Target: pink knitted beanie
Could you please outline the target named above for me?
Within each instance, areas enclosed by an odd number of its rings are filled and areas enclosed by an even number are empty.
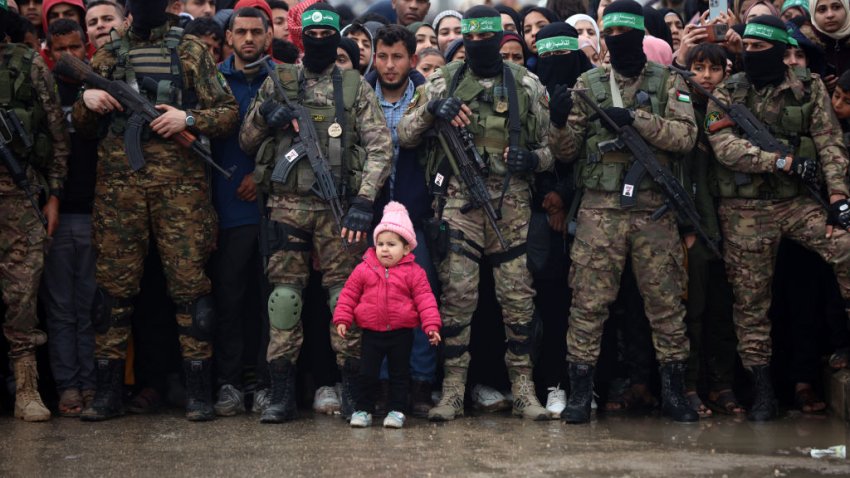
[[[386,231],[394,232],[407,241],[411,248],[411,250],[415,249],[417,245],[415,232],[407,211],[404,205],[398,202],[392,201],[387,204],[384,209],[381,221],[376,227],[373,234],[373,239],[377,244],[377,238],[380,233]]]

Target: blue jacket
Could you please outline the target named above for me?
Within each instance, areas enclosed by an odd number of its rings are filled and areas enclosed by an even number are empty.
[[[424,165],[420,163],[419,154],[416,149],[399,148],[398,158],[393,158],[392,168],[395,173],[395,197],[390,197],[389,177],[375,201],[376,221],[382,216],[384,206],[391,200],[398,201],[405,206],[415,228],[420,228],[423,220],[433,216],[433,211],[431,205],[432,199],[428,189]],[[425,83],[426,79],[416,69],[410,71],[409,78],[415,88]],[[375,89],[377,82],[377,73],[373,71],[366,75],[365,80]]]
[[[239,129],[235,128],[229,135],[215,139],[210,143],[214,160],[225,169],[236,166],[232,179],[228,181],[219,174],[213,174],[212,181],[213,203],[219,218],[219,228],[223,229],[259,223],[259,210],[256,203],[240,200],[235,193],[245,176],[252,173],[254,169],[254,158],[245,154],[240,148],[238,139]],[[239,123],[241,124],[253,99],[256,95],[267,75],[263,68],[249,81],[242,72],[235,68],[233,54],[218,66],[232,91],[239,105]]]

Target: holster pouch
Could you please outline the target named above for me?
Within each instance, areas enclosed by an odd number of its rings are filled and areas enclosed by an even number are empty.
[[[426,242],[433,262],[437,267],[447,257],[449,246],[449,226],[447,222],[440,218],[435,217],[424,220],[423,226]]]

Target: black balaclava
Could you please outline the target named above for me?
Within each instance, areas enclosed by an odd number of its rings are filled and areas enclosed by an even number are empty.
[[[335,62],[340,41],[339,25],[337,20],[336,27],[324,24],[310,24],[302,29],[302,40],[304,48],[304,56],[302,60],[305,67],[310,71],[314,73],[320,73],[324,71]],[[321,11],[337,14],[336,9],[330,5],[325,3],[316,3],[309,7],[302,16],[302,26],[311,16],[319,15]],[[334,34],[328,37],[316,39],[304,34],[309,30],[319,28],[330,29],[335,30]]]
[[[603,25],[606,29],[615,26],[626,26],[632,29],[618,35],[605,35],[604,39],[610,54],[611,65],[615,71],[627,77],[636,77],[642,72],[647,60],[643,48],[644,30],[642,6],[633,0],[616,0],[605,8],[603,16]]]
[[[748,78],[756,88],[760,89],[768,85],[778,85],[784,80],[787,67],[784,63],[784,57],[790,37],[785,29],[784,23],[777,17],[770,15],[761,15],[748,22],[743,37],[760,40],[772,44],[771,48],[757,52],[743,51],[744,70]]]
[[[465,60],[475,75],[484,78],[490,78],[499,75],[503,70],[503,62],[500,52],[500,44],[503,34],[501,30],[501,17],[499,12],[491,7],[480,5],[471,8],[464,13],[462,23],[462,31],[467,20],[491,18],[497,19],[499,31],[495,32],[492,38],[484,40],[470,41],[464,34],[463,42],[466,54]]]
[[[552,55],[542,56],[538,58],[537,74],[551,95],[554,91],[555,87],[559,85],[566,85],[572,89],[580,74],[594,67],[582,50],[576,49],[565,55]],[[538,47],[539,49],[541,40],[558,37],[567,37],[576,38],[576,46],[578,34],[574,27],[564,22],[558,22],[547,25],[538,32],[537,37]]]
[[[673,39],[671,30],[667,25],[664,19],[665,13],[650,6],[644,6],[643,9],[645,25],[645,29],[650,35],[663,40],[669,44],[672,49],[673,43]]]
[[[349,56],[350,59],[355,70],[359,70],[359,47],[354,40],[343,36],[340,40],[339,47],[344,49]]]
[[[129,4],[129,11],[132,15],[132,29],[135,34],[143,38],[149,38],[151,30],[161,26],[167,22],[168,16],[166,9],[168,5],[168,0],[132,0]]]

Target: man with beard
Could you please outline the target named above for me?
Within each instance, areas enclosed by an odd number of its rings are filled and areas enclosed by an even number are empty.
[[[572,266],[569,279],[573,294],[567,338],[570,397],[560,417],[568,423],[584,423],[590,420],[593,376],[600,349],[603,325],[608,316],[609,306],[616,298],[625,262],[631,256],[636,282],[645,303],[645,312],[652,328],[657,358],[661,365],[663,412],[675,421],[690,422],[698,420],[697,414],[689,408],[682,391],[689,346],[684,323],[685,309],[681,301],[686,282],[683,252],[674,213],[667,213],[656,220],[651,217],[665,202],[664,196],[648,175],[635,187],[636,191],[624,190],[624,176],[635,160],[627,149],[607,148],[616,137],[611,126],[597,118],[590,107],[562,90],[552,96],[553,110],[570,111],[566,125],[558,129],[559,119],[553,118],[552,141],[554,154],[567,161],[579,160],[576,176],[578,186],[583,189],[583,197],[576,218],[577,228],[571,252]],[[683,80],[670,74],[663,66],[647,61],[642,49],[644,29],[641,5],[631,0],[617,0],[604,9],[605,40],[611,54],[611,65],[584,72],[574,86],[587,92],[619,126],[632,125],[654,151],[659,162],[678,171],[677,154],[692,151],[697,131],[689,95]],[[621,193],[636,196],[636,205],[628,209],[620,207]]]
[[[236,124],[238,108],[231,92],[218,73],[205,45],[196,36],[180,36],[176,17],[166,14],[166,0],[148,1],[135,0],[129,3],[133,21],[130,30],[121,36],[113,31],[114,40],[100,48],[90,62],[94,72],[104,77],[138,86],[155,81],[157,88],[141,88],[162,114],[149,124],[143,133],[141,146],[146,164],[135,172],[129,166],[124,147],[124,133],[130,114],[106,91],[87,88],[74,105],[73,120],[78,133],[93,137],[104,134],[99,143],[93,219],[93,236],[97,254],[95,277],[98,285],[92,310],[92,323],[96,332],[97,392],[93,402],[80,416],[85,421],[101,421],[123,414],[123,378],[134,298],[138,293],[151,233],[161,256],[169,293],[175,304],[187,391],[186,418],[194,422],[214,419],[210,393],[214,301],[204,267],[213,245],[216,217],[210,203],[204,162],[170,137],[186,130],[213,137],[228,133]]]
[[[724,260],[734,294],[733,317],[739,342],[738,349],[744,366],[752,375],[754,399],[747,416],[750,420],[763,421],[775,418],[778,412],[769,369],[771,357],[770,321],[767,313],[771,300],[771,280],[780,239],[788,238],[821,255],[833,267],[844,301],[850,300],[850,236],[844,230],[850,225],[847,181],[848,155],[842,141],[841,128],[830,108],[829,96],[819,76],[802,69],[789,70],[782,61],[787,48],[797,44],[777,17],[765,15],[751,20],[744,31],[744,72],[733,75],[714,93],[721,102],[745,104],[756,117],[769,126],[776,138],[791,147],[788,155],[760,149],[733,127],[725,127],[724,114],[714,103],[709,102],[705,123],[717,160],[714,166],[720,203],[718,213],[724,237]],[[830,205],[828,214],[811,196],[806,184],[822,176]]]
[[[314,124],[321,150],[329,165],[343,205],[349,206],[339,230],[329,203],[312,192],[315,176],[309,160],[292,148],[300,127],[270,77],[266,79],[252,105],[240,131],[240,144],[247,154],[256,154],[255,178],[261,193],[269,196],[265,206],[269,214],[268,227],[279,240],[260,245],[269,247],[267,275],[273,289],[268,299],[270,339],[267,355],[272,388],[270,404],[260,418],[261,423],[279,423],[295,419],[295,365],[303,340],[303,326],[301,321],[302,291],[306,286],[311,264],[315,262],[323,273],[322,286],[329,291],[329,305],[332,312],[343,286],[363,251],[373,215],[373,203],[389,172],[392,143],[381,108],[373,91],[355,70],[340,71],[335,65],[340,38],[338,12],[327,3],[315,3],[302,14],[304,54],[303,66],[280,64],[276,72],[290,101],[303,104]],[[342,414],[349,418],[352,412],[352,383],[359,371],[359,333],[348,333],[344,340],[332,331],[331,340],[343,378]],[[271,177],[276,163],[297,161],[283,182],[272,182]]]
[[[218,215],[219,225],[217,248],[211,258],[209,266],[218,318],[215,328],[215,356],[216,382],[219,392],[215,410],[218,416],[231,416],[245,411],[242,389],[242,369],[245,340],[243,336],[244,322],[258,322],[261,318],[255,306],[260,299],[259,275],[261,264],[257,241],[259,222],[259,213],[256,203],[256,186],[253,179],[254,162],[252,157],[244,153],[239,146],[238,130],[212,142],[213,158],[227,170],[235,166],[233,181],[218,175],[212,176],[213,204]],[[239,104],[239,121],[243,120],[254,97],[267,77],[266,69],[259,66],[246,67],[260,58],[271,39],[270,25],[264,14],[256,8],[247,7],[234,11],[225,38],[234,53],[218,67]]]
[[[427,167],[432,188],[443,198],[436,201],[435,208],[450,229],[448,254],[439,265],[439,276],[443,287],[441,312],[444,322],[444,377],[442,399],[429,413],[429,419],[436,421],[452,420],[463,414],[465,388],[470,357],[468,350],[471,320],[478,301],[479,263],[486,258],[493,264],[497,299],[502,308],[508,347],[505,359],[512,385],[514,414],[534,420],[548,420],[548,414],[536,397],[533,384],[530,334],[535,293],[526,263],[525,245],[530,217],[530,183],[534,172],[550,170],[554,161],[548,146],[548,97],[542,84],[522,67],[502,60],[499,47],[503,32],[499,12],[488,6],[476,6],[467,11],[462,20],[463,42],[467,53],[466,62],[452,62],[433,73],[428,82],[418,89],[410,108],[398,126],[399,146],[405,148],[417,147],[436,119],[451,121],[454,126],[465,127],[474,135],[476,147],[491,171],[485,180],[493,209],[501,208],[501,219],[497,223],[508,247],[504,250],[481,208],[466,211],[469,195],[461,180],[452,173],[452,165],[437,145]]]

